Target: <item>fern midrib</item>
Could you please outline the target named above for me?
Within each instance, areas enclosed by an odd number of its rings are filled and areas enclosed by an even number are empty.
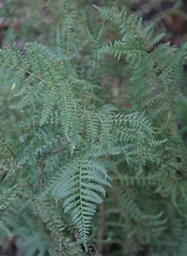
[[[81,211],[82,221],[83,219],[82,224],[84,232],[83,234],[84,238],[84,241],[87,241],[86,240],[86,230],[84,220],[84,215],[83,206],[82,191],[82,184],[81,186],[82,182],[82,175],[83,163],[83,159],[81,159],[80,164],[80,170],[79,174],[80,172],[79,179],[79,191],[80,203]],[[86,248],[86,243],[84,242],[85,246]],[[81,231],[80,233],[82,233]]]

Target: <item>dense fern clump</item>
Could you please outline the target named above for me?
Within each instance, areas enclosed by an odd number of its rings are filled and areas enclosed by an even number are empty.
[[[2,100],[0,116],[2,120],[0,125],[1,145],[0,164],[1,178],[4,185],[0,195],[0,232],[4,238],[18,237],[17,245],[25,255],[33,255],[37,252],[41,255],[85,255],[98,255],[105,252],[104,244],[116,245],[116,255],[136,255],[147,249],[147,255],[165,255],[172,251],[178,253],[180,249],[180,239],[186,230],[185,202],[187,198],[186,189],[186,146],[177,127],[176,120],[176,110],[180,93],[180,87],[184,80],[183,67],[187,51],[187,45],[183,44],[179,49],[161,41],[164,34],[154,35],[154,24],[144,25],[138,16],[128,14],[115,8],[95,7],[106,18],[119,28],[121,38],[99,49],[102,30],[98,31],[96,41],[91,31],[87,28],[88,39],[93,43],[94,52],[90,62],[84,61],[79,65],[76,54],[73,54],[74,45],[71,35],[66,33],[72,29],[74,15],[76,16],[76,3],[71,10],[68,3],[64,1],[65,9],[71,11],[69,18],[65,19],[64,27],[62,31],[57,26],[57,45],[56,52],[38,43],[27,43],[21,51],[14,45],[0,51],[1,66],[0,64],[1,87],[7,87],[12,97],[9,106]],[[112,52],[117,59],[124,58],[130,71],[129,83],[131,87],[128,91],[130,108],[126,110],[104,102],[103,97],[99,95],[102,89],[100,84],[99,62],[96,56],[100,56],[103,65],[106,53]],[[60,41],[61,33],[68,36],[68,45]],[[13,121],[8,118],[12,112],[19,118]],[[85,62],[88,66],[81,73],[80,68]],[[93,69],[94,73],[93,77],[88,77]],[[99,228],[97,220],[102,220]]]

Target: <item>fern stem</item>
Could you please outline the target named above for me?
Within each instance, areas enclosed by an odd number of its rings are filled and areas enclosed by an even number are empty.
[[[82,184],[81,186],[82,182],[82,177],[83,159],[82,159],[80,163],[80,168],[79,183],[79,193],[80,203],[81,213],[81,217],[83,221],[82,222],[83,231],[84,239],[83,237],[84,241],[84,245],[87,252],[87,244],[86,229],[84,221],[83,205],[82,190],[81,188]]]
[[[105,195],[101,194],[101,197],[103,201],[102,202],[99,207],[100,211],[99,229],[98,234],[98,252],[101,254],[103,250],[103,244],[102,242],[104,237],[104,233],[105,219],[105,215],[104,200],[104,196]]]

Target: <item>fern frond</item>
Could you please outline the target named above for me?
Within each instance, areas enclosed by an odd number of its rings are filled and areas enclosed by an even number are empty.
[[[103,187],[104,185],[111,186],[111,179],[108,174],[108,170],[112,168],[109,162],[98,159],[90,159],[92,158],[84,159],[75,159],[74,162],[63,167],[60,174],[55,178],[51,185],[52,194],[56,200],[64,199],[63,207],[65,212],[69,212],[70,210],[72,220],[78,229],[80,233],[81,237],[81,241],[87,249],[88,236],[91,226],[91,221],[96,210],[96,205],[102,202],[101,194],[105,195],[105,190]]]
[[[148,26],[144,27],[141,20],[136,17],[136,16],[119,13],[117,9],[113,8],[97,7],[97,8],[102,15],[117,25],[123,36],[122,39],[103,47],[100,49],[99,54],[107,52],[112,52],[117,59],[124,57],[131,66],[132,70],[132,75],[131,79],[132,83],[135,87],[132,96],[133,100],[132,105],[135,106],[134,109],[142,112],[146,110],[146,115],[154,121],[157,120],[172,108],[172,99],[176,97],[176,89],[180,80],[181,85],[184,80],[183,67],[187,48],[186,44],[182,45],[179,50],[170,46],[168,43],[157,45],[163,36],[163,34],[158,35],[155,37],[153,32],[154,24],[149,24]],[[177,71],[173,68],[177,66]]]

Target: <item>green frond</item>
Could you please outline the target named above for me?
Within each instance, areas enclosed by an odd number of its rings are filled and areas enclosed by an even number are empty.
[[[145,29],[142,23],[142,18],[132,14],[130,15],[123,11],[123,9],[120,13],[114,6],[113,8],[99,7],[95,6],[96,10],[97,8],[101,14],[107,19],[111,21],[114,25],[118,26],[120,31],[123,36],[121,41],[115,41],[113,48],[112,48],[114,52],[115,57],[116,57],[120,58],[122,54],[122,50],[123,50],[123,54],[127,53],[127,54],[134,50],[133,54],[134,54],[140,50],[139,57],[141,57],[140,52],[141,54],[141,51],[145,53],[150,50],[161,40],[164,35],[164,33],[161,34],[155,37],[154,36],[154,26],[153,24],[149,24]],[[140,60],[137,55],[136,54],[137,60]],[[136,63],[135,60],[134,63]]]
[[[106,46],[104,46],[100,49],[99,54],[108,52],[112,52],[116,58],[121,59],[123,56],[130,65],[132,69],[132,74],[131,81],[134,87],[132,96],[133,100],[134,109],[142,112],[146,110],[146,115],[154,121],[158,120],[160,118],[171,109],[172,99],[176,96],[176,89],[180,80],[181,85],[184,80],[183,68],[186,52],[186,44],[182,45],[179,50],[170,46],[168,43],[157,45],[163,36],[165,34],[154,36],[154,25],[150,24],[144,27],[141,20],[138,20],[136,16],[131,15],[129,16],[125,14],[124,17],[121,12],[119,15],[117,9],[113,9],[100,7],[98,9],[104,17],[110,20],[116,25],[117,25],[123,36],[121,40],[115,41]],[[124,26],[124,30],[122,30],[122,26]]]
[[[81,241],[87,249],[88,236],[90,231],[91,225],[91,221],[96,210],[96,204],[100,204],[102,201],[101,194],[105,195],[105,190],[103,186],[111,186],[111,179],[108,173],[111,167],[109,162],[98,159],[87,158],[89,159],[75,159],[74,162],[63,167],[60,174],[54,179],[51,185],[52,195],[57,200],[65,199],[63,205],[65,213],[70,212],[72,220],[76,226],[80,233]]]

